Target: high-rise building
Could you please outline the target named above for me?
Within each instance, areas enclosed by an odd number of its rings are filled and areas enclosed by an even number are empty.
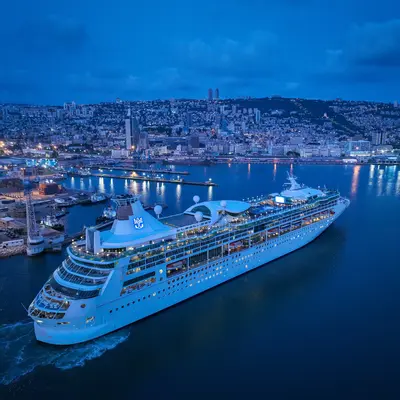
[[[386,144],[387,142],[387,134],[386,132],[382,132],[382,137],[381,144]]]
[[[149,144],[148,133],[146,132],[141,132],[139,135],[138,150],[146,150],[149,148]]]
[[[185,126],[186,128],[190,128],[192,125],[192,113],[190,112],[189,111],[186,115],[185,122]]]
[[[397,100],[393,102],[395,103],[393,104],[396,109],[398,106],[398,101]]]
[[[139,143],[140,130],[138,122],[136,118],[131,115],[131,110],[129,107],[128,111],[127,116],[125,120],[125,124],[126,144],[126,149],[129,150],[136,150]]]
[[[372,135],[372,144],[377,146],[380,145],[385,145],[387,141],[387,133],[385,132],[373,132]]]
[[[210,88],[208,90],[208,100],[211,101],[213,100],[213,90],[214,89]]]
[[[261,113],[259,109],[255,108],[254,110],[255,116],[255,121],[258,125],[260,123],[261,119]]]
[[[201,147],[198,145],[200,144],[199,137],[198,135],[191,135],[189,139],[189,147],[190,145],[193,150],[193,148],[197,148]]]
[[[215,99],[218,100],[219,98],[219,88],[216,88],[215,91]]]

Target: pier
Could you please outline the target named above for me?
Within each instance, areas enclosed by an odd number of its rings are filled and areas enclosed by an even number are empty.
[[[217,186],[217,184],[211,181],[199,182],[192,181],[188,181],[181,179],[168,179],[160,177],[136,176],[135,177],[131,176],[122,176],[111,174],[96,173],[92,173],[85,175],[81,175],[78,173],[69,173],[70,176],[79,177],[96,177],[100,178],[125,179],[139,181],[146,181],[163,183],[167,183],[187,185],[204,186],[208,187]]]
[[[134,172],[155,173],[161,174],[182,175],[188,175],[191,173],[187,171],[174,171],[166,169],[148,169],[138,168],[127,166],[111,166],[99,165],[95,165],[90,167],[90,169],[96,169],[115,170],[130,171]]]

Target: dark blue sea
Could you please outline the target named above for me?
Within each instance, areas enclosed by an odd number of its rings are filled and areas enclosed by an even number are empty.
[[[36,343],[32,326],[22,305],[28,306],[44,282],[63,259],[64,254],[49,254],[31,259],[21,256],[0,260],[0,399],[74,399],[78,398],[117,399],[170,399],[210,397],[217,398],[303,399],[400,399],[400,166],[294,166],[294,174],[305,184],[338,189],[351,200],[351,206],[327,231],[306,247],[225,284],[119,331],[86,344],[60,348]],[[141,193],[145,203],[163,202],[168,205],[164,215],[181,212],[191,205],[196,194],[203,199],[239,199],[280,191],[290,166],[244,165],[175,167],[192,173],[185,179],[203,181],[210,178],[219,185],[215,188],[91,178],[70,178],[65,184],[70,187],[101,190],[110,193]],[[72,207],[67,229],[72,234],[95,221],[105,205]]]

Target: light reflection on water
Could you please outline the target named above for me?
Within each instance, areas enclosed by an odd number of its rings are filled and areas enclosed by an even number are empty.
[[[379,169],[378,173],[377,188],[377,193],[376,191],[377,196],[381,196],[382,194],[383,181],[384,175],[384,169]]]
[[[351,192],[352,196],[355,196],[357,192],[359,179],[359,175],[361,166],[359,165],[358,165],[354,167],[353,172],[351,187]]]
[[[105,182],[103,177],[100,177],[99,180],[99,191],[104,193],[105,191]]]
[[[208,201],[211,201],[213,198],[213,188],[214,187],[210,186],[208,188]]]

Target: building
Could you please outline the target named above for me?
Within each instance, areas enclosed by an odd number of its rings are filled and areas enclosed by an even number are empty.
[[[213,100],[213,90],[214,89],[210,88],[208,90],[208,100],[211,101]]]
[[[137,146],[139,142],[140,129],[139,126],[137,119],[131,115],[131,111],[132,110],[128,109],[127,118],[126,116],[125,123],[126,147],[127,150],[134,150]]]
[[[373,132],[372,135],[372,144],[376,146],[383,145],[385,145],[387,140],[387,136],[386,132]]]
[[[361,156],[365,156],[370,154],[371,147],[371,143],[370,141],[362,140],[353,141],[355,140],[346,142],[345,147],[345,152],[347,155],[354,156],[358,155]]]
[[[258,125],[261,121],[261,114],[260,110],[255,108],[254,110],[255,114],[255,121]]]
[[[148,133],[146,132],[141,132],[139,136],[138,147],[137,145],[138,150],[147,150],[149,147],[149,142]]]
[[[126,158],[130,155],[129,154],[128,150],[124,149],[112,149],[111,152],[111,158],[117,159],[122,158]]]
[[[199,136],[197,135],[191,135],[189,139],[189,145],[192,149],[194,148],[198,148],[200,147],[200,143]]]
[[[185,128],[189,129],[192,125],[192,114],[191,112],[187,112],[185,119]]]
[[[219,98],[219,88],[216,88],[215,91],[215,99],[218,100]]]

